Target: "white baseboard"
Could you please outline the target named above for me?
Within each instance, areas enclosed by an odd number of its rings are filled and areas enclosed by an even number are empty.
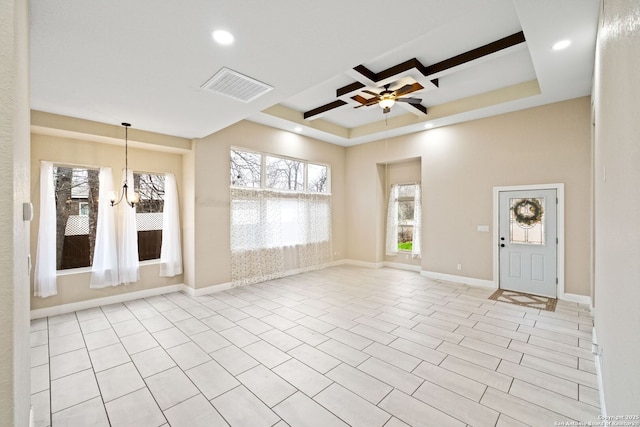
[[[93,308],[100,306],[124,302],[136,299],[155,296],[173,292],[183,291],[186,286],[182,284],[171,285],[132,292],[128,292],[116,295],[82,301],[44,308],[31,310],[30,314],[31,320],[35,319],[63,314]]]
[[[386,267],[403,270],[418,272],[420,272],[421,267],[418,265],[407,264],[392,262],[384,262],[383,264],[385,268]]]
[[[599,395],[601,414],[604,420],[607,420],[607,414],[604,395],[604,391],[602,375],[602,368],[601,351],[594,351],[595,360],[595,364]],[[592,341],[594,345],[594,349],[598,349],[598,344],[596,332],[596,328],[593,326],[592,333]]]
[[[497,285],[494,281],[472,278],[461,276],[440,273],[423,270],[420,271],[421,276],[437,280],[447,281],[457,283],[486,288],[497,289]]]
[[[384,267],[384,263],[383,262],[377,263],[368,262],[356,260],[349,259],[345,259],[343,264],[346,264],[363,267],[374,268],[380,268]]]
[[[210,286],[202,288],[193,288],[187,285],[183,285],[183,291],[189,295],[189,296],[196,297],[218,292],[224,291],[232,288],[234,286],[229,282]]]
[[[558,299],[566,301],[579,303],[581,304],[585,304],[591,307],[592,303],[591,297],[583,295],[574,294],[568,293],[558,294]]]

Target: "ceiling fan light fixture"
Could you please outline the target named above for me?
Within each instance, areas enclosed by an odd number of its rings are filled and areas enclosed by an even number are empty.
[[[393,97],[384,95],[378,104],[381,108],[385,109],[389,109],[390,108],[395,104],[395,99],[394,101]]]

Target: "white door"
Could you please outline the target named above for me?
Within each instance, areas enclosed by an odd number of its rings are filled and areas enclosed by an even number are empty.
[[[500,254],[499,261],[500,266],[499,288],[556,298],[557,283],[557,198],[555,189],[540,190],[504,191],[499,192],[499,250]]]

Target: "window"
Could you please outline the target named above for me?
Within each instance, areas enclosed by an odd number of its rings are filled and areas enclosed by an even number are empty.
[[[282,276],[287,271],[309,269],[327,264],[332,260],[331,241],[331,196],[329,192],[329,166],[310,163],[303,160],[232,149],[231,154],[231,273],[233,284],[247,284]]]
[[[301,161],[270,156],[266,156],[266,187],[271,189],[297,191],[304,191],[304,184],[305,164]]]
[[[320,165],[308,163],[308,191],[311,192],[324,193],[328,192],[328,167],[324,165]]]
[[[262,157],[261,155],[257,153],[234,150],[231,150],[231,184],[234,186],[256,188],[261,188],[261,179]]]
[[[86,202],[79,202],[79,210],[78,214],[81,216],[88,216],[89,214],[89,204]]]
[[[400,252],[409,252],[415,257],[420,257],[421,245],[420,239],[421,233],[421,188],[420,184],[407,184],[405,185],[393,184],[390,189],[387,217],[386,250],[386,254],[391,256],[396,255]]]
[[[303,160],[270,155],[247,151],[232,149],[230,157],[230,177],[231,186],[236,187],[272,189],[282,191],[305,192],[312,193],[329,193],[329,167],[325,165],[310,163]]]
[[[53,174],[56,208],[56,269],[61,270],[91,266],[95,243],[98,208],[99,171],[94,169],[77,167],[53,166]]]
[[[397,218],[398,248],[399,251],[411,251],[413,247],[414,210],[415,206],[415,185],[398,185],[398,196],[396,200],[398,217]]]
[[[162,243],[163,215],[165,187],[165,178],[163,174],[139,173],[134,172],[134,189],[139,195],[139,202],[136,206],[136,219],[138,239],[138,253],[140,261],[155,259],[160,258]]]

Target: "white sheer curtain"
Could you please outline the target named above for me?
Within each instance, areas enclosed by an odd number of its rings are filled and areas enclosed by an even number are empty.
[[[165,189],[163,213],[163,219],[160,274],[161,277],[172,277],[183,273],[182,264],[182,255],[179,214],[179,206],[176,181],[173,174],[169,173],[165,175]]]
[[[391,186],[389,196],[387,214],[386,241],[386,255],[390,256],[394,256],[398,254],[398,205],[397,203],[399,186],[395,184]]]
[[[102,288],[110,286],[116,286],[119,284],[118,275],[118,263],[117,246],[114,209],[109,202],[110,196],[113,186],[112,170],[108,167],[101,167],[99,174],[99,197],[95,244],[91,275],[90,288]]]
[[[422,226],[421,203],[421,184],[416,184],[415,187],[414,210],[413,228],[412,247],[412,257],[417,258],[421,258],[421,238],[422,234],[421,230]]]
[[[55,190],[53,174],[53,164],[50,162],[41,162],[40,179],[40,214],[37,251],[34,276],[34,296],[39,296],[43,298],[57,294],[56,273],[56,213]]]
[[[259,282],[283,276],[289,272],[307,271],[324,265],[332,261],[331,236],[331,196],[324,194],[291,193],[257,189],[231,188],[231,273],[233,285],[240,285]]]
[[[125,284],[137,282],[139,279],[139,262],[137,233],[136,216],[136,209],[127,204],[125,200],[117,206],[118,214],[118,257],[119,283]],[[128,184],[129,197],[133,197],[134,187],[133,173],[132,170],[123,171],[122,184],[126,180]]]

